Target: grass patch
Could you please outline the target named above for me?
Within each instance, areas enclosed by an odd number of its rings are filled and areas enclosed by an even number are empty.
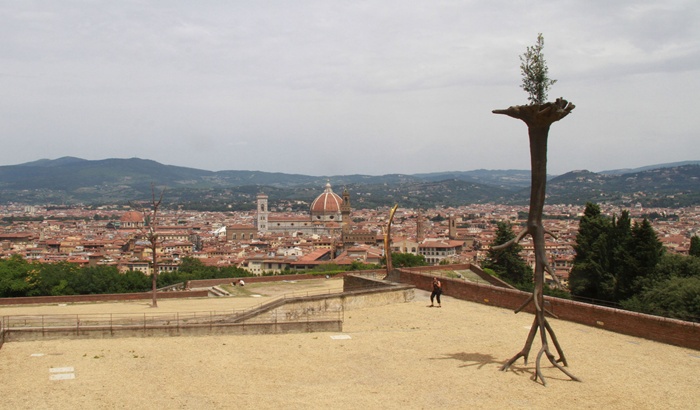
[[[252,283],[248,282],[243,286],[221,285],[221,287],[230,293],[233,297],[250,297],[251,295],[272,296],[276,296],[298,292],[300,288],[304,290],[319,288],[325,288],[328,280],[323,277],[318,279],[309,279],[294,281],[270,282],[260,282]]]

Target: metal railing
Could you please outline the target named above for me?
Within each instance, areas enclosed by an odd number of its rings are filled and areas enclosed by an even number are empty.
[[[179,328],[197,326],[211,326],[229,323],[234,323],[235,318],[249,312],[246,310],[231,311],[183,312],[148,314],[90,314],[68,315],[34,315],[4,316],[2,323],[2,336],[4,340],[5,332],[22,331],[32,331],[44,333],[63,331],[78,334],[84,331],[98,330],[109,331],[149,329]],[[252,317],[247,323],[278,323],[317,320],[342,320],[342,311],[315,311],[288,309],[278,309],[271,315],[262,315]]]
[[[0,321],[0,350],[4,344],[5,340],[5,333],[4,321]]]

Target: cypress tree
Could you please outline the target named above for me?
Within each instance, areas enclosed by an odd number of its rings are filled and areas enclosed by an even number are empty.
[[[629,254],[624,263],[624,267],[617,275],[616,297],[620,302],[642,292],[645,287],[651,286],[656,280],[655,276],[656,268],[664,252],[663,244],[659,240],[653,228],[646,218],[640,223],[635,223],[631,231],[631,236],[629,242]]]
[[[587,203],[582,217],[579,223],[579,229],[574,247],[576,253],[569,279],[569,287],[572,295],[589,298],[610,301],[614,301],[615,278],[610,268],[612,254],[610,244],[611,222],[602,214],[599,206],[592,203]]]
[[[695,236],[691,237],[689,253],[690,256],[700,257],[700,239],[697,235],[693,235]]]
[[[610,229],[609,240],[609,262],[610,260],[609,270],[616,279],[625,268],[628,261],[631,258],[630,253],[629,243],[631,239],[631,227],[632,223],[628,211],[624,209],[619,217],[613,216]]]
[[[487,258],[483,265],[486,268],[491,269],[497,273],[499,277],[513,285],[528,283],[532,283],[532,270],[521,257],[522,246],[516,243],[503,249],[495,250],[492,247],[503,244],[516,237],[510,224],[505,222],[498,222],[497,227],[496,236],[487,254]]]

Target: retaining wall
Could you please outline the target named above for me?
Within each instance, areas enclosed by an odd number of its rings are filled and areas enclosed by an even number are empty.
[[[252,311],[246,315],[245,323],[253,323],[259,321],[289,321],[326,315],[330,312],[341,312],[360,308],[380,306],[411,301],[415,298],[414,285],[398,284],[383,280],[352,275],[346,275],[344,279],[343,293],[312,295],[287,299],[282,303],[274,303],[271,308],[264,305],[260,307],[258,312]]]
[[[349,290],[342,293],[314,295],[277,300],[241,315],[235,313],[210,315],[213,319],[206,321],[207,315],[200,316],[197,323],[187,322],[193,319],[185,314],[150,315],[127,317],[121,314],[118,319],[110,316],[101,319],[85,315],[52,315],[62,320],[50,322],[61,325],[43,325],[43,318],[31,317],[34,321],[39,320],[39,325],[28,325],[23,322],[17,327],[0,328],[0,342],[47,339],[69,339],[164,336],[208,335],[229,334],[261,334],[305,332],[342,332],[343,315],[346,309],[376,306],[409,301],[414,298],[414,286],[397,284],[376,279],[359,277],[346,277],[344,283]],[[9,317],[4,317],[0,326],[12,322]],[[69,317],[68,321],[62,322],[65,317]]]
[[[118,327],[102,326],[63,329],[55,328],[37,329],[15,329],[5,332],[6,342],[22,341],[64,339],[97,339],[131,337],[199,336],[242,334],[264,334],[287,333],[320,332],[342,332],[342,320],[319,320],[314,321],[274,323],[228,323],[173,326],[122,326]]]

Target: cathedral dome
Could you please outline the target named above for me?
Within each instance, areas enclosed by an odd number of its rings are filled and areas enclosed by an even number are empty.
[[[142,213],[137,211],[129,211],[124,213],[120,219],[120,222],[125,223],[123,222],[138,223],[143,223],[144,221],[144,217]]]
[[[343,201],[341,197],[333,192],[330,183],[326,183],[324,192],[315,199],[312,203],[310,209],[312,220],[320,220],[324,221],[341,220],[341,208]]]
[[[141,212],[135,211],[129,211],[124,213],[120,219],[120,227],[125,228],[140,228],[145,225],[145,221],[144,216]]]

